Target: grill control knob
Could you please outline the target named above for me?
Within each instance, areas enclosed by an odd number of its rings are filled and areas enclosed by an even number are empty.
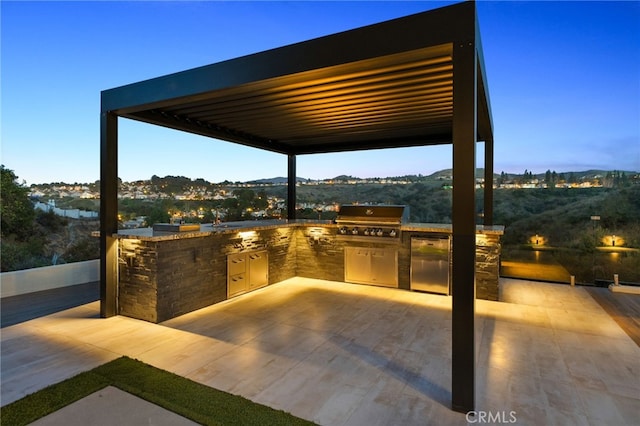
[[[343,235],[347,233],[347,229],[346,227],[342,227],[339,229],[339,233]]]
[[[383,236],[383,230],[379,228],[376,233],[377,236]]]
[[[357,235],[358,233],[359,232],[357,227],[354,227],[351,232],[352,232],[353,235]]]
[[[395,237],[396,236],[396,232],[395,230],[391,230],[389,233],[390,238],[391,237]]]
[[[365,230],[363,232],[365,236],[368,236],[370,232],[371,231],[367,228],[365,228]]]

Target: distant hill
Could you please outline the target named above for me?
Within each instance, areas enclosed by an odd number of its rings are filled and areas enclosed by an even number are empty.
[[[360,180],[360,178],[349,175],[340,175],[335,177],[331,180],[338,181],[359,180]]]
[[[430,175],[427,176],[427,178],[432,179],[439,179],[450,178],[453,174],[453,169],[449,168],[450,169],[445,169],[435,172]],[[476,168],[476,178],[483,178],[484,176],[484,168]],[[494,177],[500,176],[499,175],[499,174],[494,172]]]
[[[227,180],[216,183],[207,181],[201,178],[192,179],[184,176],[171,176],[159,177],[155,175],[148,180],[135,181],[136,184],[142,184],[146,182],[159,188],[163,188],[166,192],[176,192],[186,187],[197,186],[248,184],[282,185],[287,183],[287,177],[282,176],[252,180],[244,182],[237,181],[233,182]],[[437,171],[429,175],[414,174],[399,176],[393,176],[370,178],[361,178],[349,175],[340,175],[332,178],[312,179],[301,177],[296,178],[297,182],[325,180],[341,181],[366,180],[403,180],[411,182],[450,179],[453,173],[452,168]],[[573,175],[578,180],[591,180],[597,177],[605,177],[612,174],[623,174],[628,177],[639,176],[640,172],[634,171],[600,170],[593,169],[584,171],[563,171],[549,170],[559,175],[563,175],[567,178]],[[36,188],[71,185],[63,182],[44,184],[33,184],[29,186]],[[524,176],[524,172],[518,173],[504,172],[509,179],[518,179]],[[76,183],[72,185],[85,185],[91,188],[98,188],[99,181],[92,183]],[[484,178],[484,168],[476,168],[476,178]],[[544,180],[546,172],[542,173],[532,174],[528,177],[534,177],[540,180]],[[496,179],[500,177],[502,170],[495,170],[493,175]]]
[[[576,178],[581,179],[593,179],[597,177],[605,177],[609,173],[623,173],[628,176],[632,176],[639,173],[634,171],[610,170],[600,170],[592,169],[584,171],[558,171],[550,169],[549,171],[558,173],[558,175],[562,174],[566,176],[573,174]],[[511,177],[522,177],[525,173],[515,173],[505,172],[505,174]],[[542,180],[545,177],[546,171],[544,172],[538,173],[531,175],[534,177]],[[495,171],[494,176],[499,176],[502,171]],[[441,173],[440,171],[435,173]],[[449,171],[452,169],[448,169]]]
[[[285,184],[289,181],[287,177],[274,177],[272,178],[262,178],[264,179],[253,180],[245,182],[245,183],[254,184]],[[308,179],[300,177],[296,177],[296,181],[298,182],[307,181]]]

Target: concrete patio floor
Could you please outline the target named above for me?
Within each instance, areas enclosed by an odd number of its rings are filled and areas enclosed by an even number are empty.
[[[99,303],[95,302],[2,329],[1,343],[2,405],[121,356],[126,355],[215,388],[227,391],[323,425],[384,425],[467,424],[466,415],[451,411],[451,297],[301,278],[295,278],[157,325],[119,316],[106,319],[99,318]],[[517,280],[501,279],[503,302],[477,301],[476,331],[477,359],[476,410],[500,414],[505,421],[515,417],[516,424],[547,425],[612,425],[637,424],[640,417],[640,349],[583,288]]]

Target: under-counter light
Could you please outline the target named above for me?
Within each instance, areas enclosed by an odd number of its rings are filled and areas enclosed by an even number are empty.
[[[121,248],[131,250],[133,250],[142,243],[140,239],[126,238],[122,238],[124,239],[120,239],[121,244]]]
[[[475,238],[476,242],[476,245],[482,246],[486,246],[488,243],[488,239],[486,234],[483,234],[477,233]]]
[[[257,235],[256,231],[240,231],[242,232],[238,232],[238,236],[242,238],[243,239],[247,239],[253,237],[254,237]]]

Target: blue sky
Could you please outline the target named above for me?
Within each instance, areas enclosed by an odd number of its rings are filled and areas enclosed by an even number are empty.
[[[92,182],[99,179],[99,91],[135,82],[447,5],[452,2],[340,2],[106,2],[1,1],[1,162],[28,183],[63,182]],[[597,169],[640,171],[640,2],[507,2],[478,1],[478,10],[495,130],[495,172],[521,173],[526,169],[534,172]],[[125,180],[149,179],[152,175],[180,175],[218,182],[228,179],[234,181],[286,175],[286,156],[120,119],[119,176]],[[363,177],[426,174],[451,166],[451,146],[444,146],[298,157],[298,176],[324,178],[345,174]]]

